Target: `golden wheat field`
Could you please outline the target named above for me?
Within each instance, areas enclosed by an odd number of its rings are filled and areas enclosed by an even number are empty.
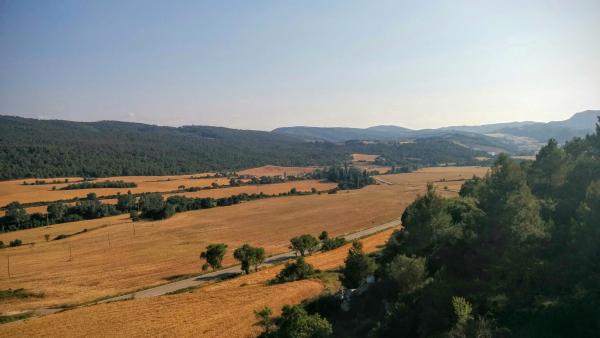
[[[256,177],[267,176],[280,176],[289,175],[296,176],[305,174],[313,172],[322,167],[288,167],[267,165],[265,166],[243,170],[238,172],[239,175],[258,176]]]
[[[165,198],[174,195],[182,195],[195,198],[206,197],[221,198],[244,193],[249,194],[257,193],[255,194],[263,193],[269,195],[289,192],[293,187],[299,192],[310,192],[313,187],[318,191],[323,191],[335,188],[338,184],[327,182],[321,182],[317,180],[302,180],[299,181],[259,185],[253,185],[234,187],[230,187],[218,189],[211,189],[194,192],[184,192],[164,195]]]
[[[168,198],[169,196],[180,195],[186,196],[192,198],[207,197],[220,198],[245,193],[250,194],[257,193],[255,194],[263,193],[269,195],[289,192],[292,188],[296,188],[298,192],[310,192],[312,188],[322,191],[328,190],[336,187],[336,183],[325,182],[321,182],[317,180],[301,180],[299,181],[258,185],[253,185],[234,187],[226,186],[216,189],[210,189],[193,192],[181,192],[164,194],[164,198]],[[43,213],[47,212],[47,205],[41,206],[29,207],[25,209],[29,215],[36,212]],[[118,199],[104,199],[100,202],[107,204],[116,204]],[[103,189],[86,189],[85,195],[89,192],[103,193]],[[5,210],[0,210],[0,217],[5,214]],[[177,190],[177,188],[166,190],[168,191],[173,190]],[[75,203],[66,203],[70,205]]]
[[[256,325],[254,311],[269,306],[277,317],[285,304],[297,304],[303,300],[316,296],[324,290],[323,284],[318,280],[306,280],[283,284],[271,285],[267,284],[283,267],[279,265],[264,269],[259,272],[225,281],[204,286],[191,292],[143,299],[95,305],[46,316],[0,326],[0,336],[10,336],[15,332],[28,337],[56,336],[65,337],[98,337],[102,336],[143,337],[161,332],[161,336],[194,337],[254,337],[261,331]],[[329,252],[315,254],[306,260],[317,269],[325,270],[340,266],[345,258],[349,247],[348,245]],[[368,237],[362,240],[365,252],[371,252],[383,245],[392,232],[391,229]]]
[[[374,162],[379,155],[366,154],[354,153],[356,154],[352,154],[352,160],[358,162]]]
[[[221,242],[229,245],[230,250],[224,261],[225,265],[234,264],[231,253],[235,247],[248,243],[264,247],[269,255],[288,251],[288,242],[291,237],[304,233],[316,235],[325,229],[333,236],[352,232],[385,222],[400,216],[405,208],[418,194],[423,192],[428,181],[448,180],[484,174],[488,169],[476,167],[425,169],[415,173],[380,176],[392,184],[373,185],[359,190],[343,191],[333,194],[282,197],[255,201],[231,206],[180,213],[167,220],[132,223],[126,215],[57,225],[2,234],[0,239],[6,243],[18,237],[26,244],[20,247],[3,249],[0,253],[0,289],[23,288],[31,292],[44,292],[45,298],[29,298],[0,302],[0,312],[5,312],[89,301],[101,297],[123,293],[141,288],[164,283],[173,276],[199,273],[201,263],[197,255],[210,243]],[[69,235],[80,233],[62,240],[45,242],[44,235],[48,234],[51,239],[61,234]],[[439,189],[442,194],[452,196],[456,191]],[[9,258],[11,277],[7,277]],[[456,180],[454,189],[462,183]]]
[[[23,185],[23,180],[13,180],[0,182],[0,206],[4,206],[9,203],[15,201],[22,203],[27,203],[43,201],[52,201],[75,198],[76,197],[81,198],[85,197],[88,193],[93,192],[99,196],[108,195],[114,195],[118,193],[126,193],[130,190],[132,193],[153,192],[161,192],[177,190],[180,186],[189,187],[205,187],[210,185],[215,182],[221,185],[225,185],[229,184],[229,179],[221,178],[191,179],[189,175],[181,175],[177,176],[126,176],[102,178],[96,180],[98,183],[106,180],[115,181],[119,180],[136,183],[138,187],[132,188],[101,188],[69,190],[59,190],[71,183],[35,185]],[[79,178],[71,178],[73,182]],[[56,190],[51,189],[56,186]],[[207,175],[203,173],[198,175]]]

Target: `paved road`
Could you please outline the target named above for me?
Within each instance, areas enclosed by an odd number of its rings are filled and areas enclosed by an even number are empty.
[[[237,275],[241,274],[241,265],[236,265],[227,268],[174,282],[119,296],[103,300],[96,303],[104,303],[122,300],[133,299],[139,299],[158,296],[188,288],[201,285],[211,281],[228,278]],[[396,219],[387,223],[375,226],[349,234],[343,237],[349,241],[363,237],[400,225],[400,219]],[[268,257],[261,267],[274,265],[295,257],[294,252],[288,252]],[[40,315],[45,315],[61,311],[64,309],[45,308],[34,310],[35,314]]]

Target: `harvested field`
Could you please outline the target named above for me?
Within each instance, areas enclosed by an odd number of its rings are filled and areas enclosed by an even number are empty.
[[[422,184],[423,182],[460,181],[471,178],[474,176],[484,176],[489,171],[489,167],[479,167],[475,166],[469,167],[450,167],[437,167],[425,168],[409,173],[396,174],[380,176],[377,178],[396,184],[413,186]]]
[[[112,195],[129,191],[133,193],[152,192],[160,192],[177,190],[179,186],[192,187],[204,187],[209,186],[214,182],[223,185],[229,185],[229,179],[225,178],[190,179],[190,175],[182,175],[178,176],[144,176],[138,177],[134,176],[102,178],[96,181],[103,181],[107,180],[114,181],[119,180],[136,183],[138,186],[134,188],[101,188],[70,190],[58,190],[70,183],[42,185],[22,185],[23,180],[16,180],[0,182],[0,206],[4,206],[9,203],[15,201],[22,203],[28,203],[42,201],[52,201],[65,199],[69,199],[77,197],[81,198],[85,197],[88,193],[93,192],[99,196],[108,195]],[[57,190],[51,190],[55,186]]]
[[[352,155],[352,160],[358,162],[374,162],[379,155],[366,154],[362,154],[357,153],[353,154]]]
[[[363,189],[331,194],[286,197],[261,200],[225,207],[181,213],[167,220],[135,223],[135,237],[133,225],[126,215],[55,225],[50,228],[40,228],[0,234],[0,240],[7,242],[19,237],[25,243],[36,242],[34,246],[2,249],[0,255],[0,280],[0,289],[23,288],[32,292],[45,292],[46,298],[12,300],[0,304],[0,312],[87,301],[163,283],[174,276],[198,273],[201,263],[197,257],[208,243],[222,242],[229,245],[229,252],[224,261],[225,266],[234,263],[230,252],[245,242],[264,247],[269,255],[288,251],[288,242],[291,237],[304,233],[317,234],[326,229],[333,236],[360,230],[399,217],[407,205],[412,202],[417,194],[424,193],[426,182],[470,177],[474,174],[484,174],[487,169],[471,167],[463,168],[447,167],[422,170],[414,173],[379,176],[393,184],[370,185]],[[52,238],[60,234],[75,234],[85,229],[89,231],[62,240],[45,242],[44,234],[49,233]],[[11,256],[11,279],[7,275],[7,255]],[[455,191],[439,189],[445,195],[455,195]],[[456,180],[456,188],[462,183]],[[72,257],[69,261],[69,247]]]
[[[220,198],[245,193],[250,194],[257,193],[255,194],[263,193],[269,195],[289,192],[292,188],[296,188],[298,192],[310,192],[312,188],[322,191],[328,190],[336,187],[337,183],[321,182],[317,180],[304,180],[300,181],[260,185],[252,185],[236,187],[204,190],[195,192],[186,192],[164,195],[165,198],[175,195],[182,195],[195,198],[206,197]]]
[[[358,168],[362,170],[366,170],[369,172],[376,171],[380,173],[380,174],[384,174],[388,172],[392,169],[391,166],[382,166],[373,164],[365,163],[354,163],[353,165]]]
[[[273,166],[269,165],[265,166],[243,170],[238,172],[239,175],[246,175],[259,177],[264,176],[284,176],[284,174],[295,176],[301,175],[312,172],[321,167],[291,167]]]
[[[226,281],[205,286],[191,292],[152,298],[96,305],[0,326],[0,336],[9,336],[15,332],[27,337],[49,336],[72,337],[121,336],[154,336],[159,333],[163,336],[242,337],[255,336],[260,332],[253,312],[267,306],[273,309],[275,316],[279,315],[283,305],[298,303],[305,299],[318,295],[324,288],[319,280],[308,280],[276,285],[265,284],[281,270],[281,265],[268,268],[255,273]],[[324,270],[340,266],[347,254],[347,246],[329,252],[317,254],[306,259],[317,268]],[[365,251],[370,252],[383,245],[391,233],[391,229],[362,240]],[[218,311],[214,309],[228,309],[225,311]]]

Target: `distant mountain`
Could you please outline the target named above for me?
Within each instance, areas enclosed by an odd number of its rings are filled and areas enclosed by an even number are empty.
[[[553,138],[562,143],[576,136],[580,137],[593,132],[600,112],[591,110],[576,114],[564,121],[556,121],[545,123],[527,121],[491,124],[476,126],[453,126],[434,129],[413,130],[396,126],[376,126],[364,129],[358,128],[329,128],[307,127],[295,127],[277,128],[271,132],[299,137],[306,140],[336,142],[343,142],[353,140],[412,140],[424,138],[438,137],[478,150],[484,150],[489,153],[506,152],[516,154],[530,154],[536,152],[548,139]]]
[[[574,115],[569,119],[562,121],[556,121],[545,123],[538,123],[522,126],[507,127],[497,130],[498,133],[528,137],[536,140],[540,142],[544,142],[551,138],[555,138],[558,142],[562,143],[574,137],[579,137],[593,133],[600,111],[596,111],[588,110]]]
[[[515,122],[501,123],[489,124],[477,126],[458,126],[442,127],[437,130],[449,130],[470,132],[484,134],[489,133],[493,133],[504,128],[513,128],[522,127],[533,124],[535,124],[538,122],[527,121],[523,122]]]
[[[398,138],[389,134],[375,130],[356,128],[352,128],[334,127],[330,128],[324,127],[282,127],[272,131],[273,134],[279,134],[297,137],[305,140],[312,141],[341,142],[352,140],[382,140],[392,138]]]

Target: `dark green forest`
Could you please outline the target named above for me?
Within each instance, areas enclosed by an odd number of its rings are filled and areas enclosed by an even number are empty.
[[[205,171],[235,170],[265,165],[299,166],[339,164],[350,160],[350,154],[357,152],[383,154],[388,159],[402,164],[409,162],[421,165],[436,165],[449,162],[466,164],[477,163],[474,157],[486,155],[445,140],[426,140],[407,145],[383,143],[364,144],[352,142],[345,144],[336,144],[325,142],[306,142],[292,136],[266,132],[202,126],[166,127],[134,123],[109,121],[93,122],[75,122],[55,120],[42,120],[5,116],[0,116],[0,179],[63,177],[67,176],[98,177],[137,175],[160,175],[193,173]]]
[[[364,267],[374,263],[375,281],[369,285],[361,292],[355,292],[346,305],[348,311],[341,311],[340,296],[325,295],[305,303],[294,319],[303,324],[292,327],[281,324],[291,317],[286,313],[274,323],[280,327],[263,335],[270,337],[294,337],[300,330],[311,333],[307,337],[532,337],[598,337],[600,325],[600,121],[594,135],[573,139],[561,147],[552,139],[538,154],[535,161],[517,163],[503,155],[497,158],[488,176],[466,182],[457,198],[442,198],[430,184],[426,194],[417,198],[402,215],[403,229],[396,231],[381,251],[371,257],[350,252],[342,273],[342,281],[365,269],[355,269],[349,263],[358,260]]]

